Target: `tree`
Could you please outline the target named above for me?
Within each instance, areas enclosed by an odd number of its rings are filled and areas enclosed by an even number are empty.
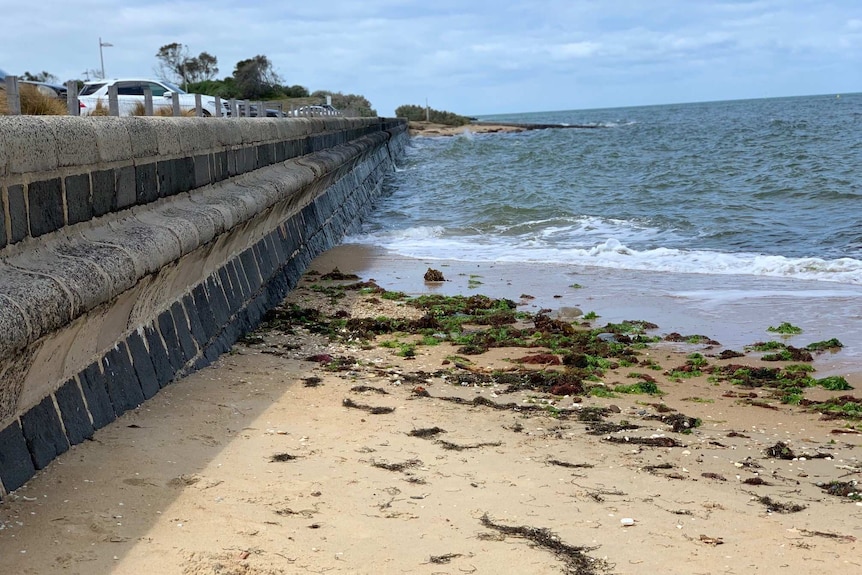
[[[308,89],[303,86],[298,85],[289,86],[285,85],[281,87],[281,88],[285,96],[291,98],[297,98],[308,97],[309,93]]]
[[[59,78],[56,76],[46,71],[41,72],[36,74],[32,74],[28,71],[25,71],[21,78],[22,80],[48,83],[55,84],[59,84]]]
[[[426,113],[430,118],[431,122],[440,124],[457,126],[469,124],[470,118],[447,111],[442,111],[417,105],[403,105],[396,108],[395,112],[396,116],[406,118],[411,121],[426,121]]]
[[[159,61],[158,76],[166,80],[177,81],[185,87],[191,82],[200,82],[212,80],[218,72],[217,58],[206,52],[202,52],[196,57],[190,57],[187,46],[175,42],[161,47],[155,56]]]
[[[344,94],[340,92],[334,92],[323,90],[317,90],[310,95],[313,97],[324,99],[330,95],[334,107],[341,110],[351,110],[358,113],[362,116],[377,116],[377,112],[372,107],[368,99],[364,96],[352,94]]]
[[[202,82],[212,80],[219,71],[217,64],[217,58],[206,52],[202,52],[199,56],[187,59],[185,66],[186,78],[187,82]]]
[[[188,48],[182,44],[175,42],[161,47],[155,56],[159,61],[158,70],[157,74],[162,80],[177,81],[184,84],[186,80],[186,73],[185,69],[188,58]]]
[[[258,55],[253,58],[239,61],[236,65],[233,75],[240,93],[240,97],[246,99],[255,99],[280,95],[280,79],[273,69],[272,64],[266,56]]]

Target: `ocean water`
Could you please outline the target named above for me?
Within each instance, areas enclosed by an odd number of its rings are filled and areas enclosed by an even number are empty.
[[[679,316],[703,324],[709,317],[744,327],[755,308],[762,322],[778,319],[808,326],[811,336],[843,336],[855,346],[854,361],[862,359],[862,128],[862,94],[833,95],[488,116],[479,121],[558,124],[578,127],[529,131],[515,134],[466,134],[455,137],[414,137],[400,166],[386,181],[386,192],[358,234],[345,241],[375,246],[400,256],[423,259],[529,266],[538,273],[590,277],[589,285],[603,287],[579,298],[607,299],[606,308],[631,297],[632,282],[636,282],[638,297],[680,302]],[[748,327],[747,338],[764,329],[760,324]]]
[[[862,94],[836,95],[480,117],[481,121],[546,123],[596,126],[591,129],[576,128],[541,130],[512,134],[468,135],[452,138],[414,138],[405,162],[387,182],[388,192],[356,241],[378,245],[404,255],[473,261],[545,262],[678,273],[734,274],[797,278],[862,285]]]

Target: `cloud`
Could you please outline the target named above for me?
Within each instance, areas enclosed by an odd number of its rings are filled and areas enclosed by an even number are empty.
[[[221,74],[230,74],[238,61],[260,54],[268,57],[285,83],[365,95],[379,111],[390,115],[399,104],[433,101],[435,107],[473,113],[672,102],[682,97],[703,99],[802,94],[824,90],[840,92],[859,91],[858,53],[862,46],[862,4],[848,0],[650,0],[618,0],[610,4],[600,0],[534,0],[528,3],[512,0],[437,0],[433,3],[419,0],[331,0],[325,3],[260,0],[254,3],[219,0],[153,0],[145,3],[129,0],[81,0],[71,3],[52,0],[31,4],[1,0],[5,25],[0,67],[14,73],[47,70],[66,80],[100,67],[98,38],[114,44],[104,50],[106,72],[112,76],[152,76],[159,47],[176,41],[187,45],[192,55],[205,51],[218,57]],[[768,88],[774,78],[774,94]]]

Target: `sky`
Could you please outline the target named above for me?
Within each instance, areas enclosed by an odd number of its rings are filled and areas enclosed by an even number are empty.
[[[329,0],[325,2],[286,0],[61,0],[0,0],[3,33],[0,42],[0,68],[11,74],[50,72],[62,82],[100,74],[100,42],[113,44],[102,48],[106,77],[155,77],[158,62],[155,56],[161,46],[176,42],[186,46],[193,57],[205,51],[218,58],[219,77],[230,75],[238,61],[264,54],[285,84],[365,96],[380,115],[391,116],[399,105],[412,104],[469,115],[600,108],[752,98],[862,92],[862,0]]]

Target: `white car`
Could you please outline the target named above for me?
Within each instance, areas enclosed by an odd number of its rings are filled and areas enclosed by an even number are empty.
[[[93,114],[99,105],[106,111],[109,107],[108,94],[110,86],[117,85],[119,113],[123,117],[137,114],[144,103],[144,91],[148,86],[152,94],[154,111],[164,108],[172,108],[172,93],[178,93],[181,112],[186,112],[196,110],[195,95],[187,93],[177,86],[165,81],[145,79],[111,79],[85,82],[78,96],[80,112],[82,116]],[[203,116],[215,116],[215,97],[203,95],[201,99]]]
[[[327,104],[321,105],[306,105],[292,111],[292,116],[310,117],[334,115],[339,115],[342,113],[332,106]]]

